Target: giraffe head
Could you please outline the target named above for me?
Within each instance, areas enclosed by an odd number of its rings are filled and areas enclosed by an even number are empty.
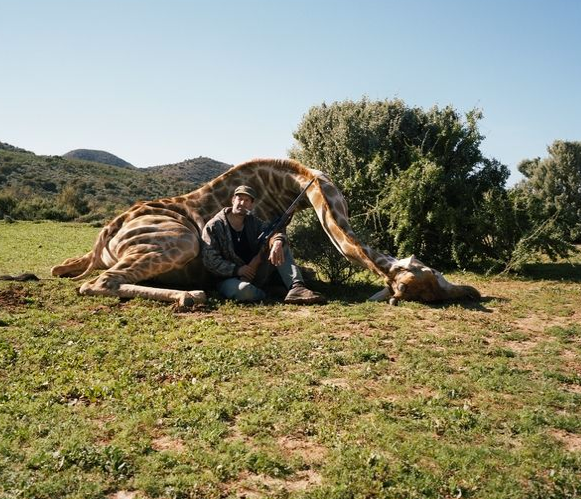
[[[482,296],[473,286],[456,285],[447,281],[440,272],[427,266],[413,255],[409,258],[398,260],[392,265],[387,276],[387,287],[370,298],[376,301],[389,298],[389,303],[395,305],[400,300],[431,302],[458,299],[478,299]]]

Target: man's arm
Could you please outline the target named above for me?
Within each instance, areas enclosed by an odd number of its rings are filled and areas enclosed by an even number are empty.
[[[204,266],[211,272],[221,277],[232,277],[237,276],[238,264],[224,258],[220,249],[220,244],[223,244],[222,240],[224,236],[220,234],[217,224],[212,225],[208,224],[204,228],[202,235],[202,254]]]

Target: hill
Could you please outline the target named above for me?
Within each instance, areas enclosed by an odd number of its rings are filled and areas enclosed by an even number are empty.
[[[227,170],[231,166],[206,158],[199,158],[176,164],[146,168],[123,167],[58,156],[41,156],[3,143],[0,152],[0,218],[7,216],[18,219],[94,220],[105,221],[137,201],[172,196],[189,192]]]
[[[206,183],[210,179],[214,178],[222,174],[232,166],[228,164],[217,161],[210,158],[200,157],[193,159],[189,159],[179,163],[149,167],[148,170],[154,173],[158,173],[168,177],[180,180],[186,180],[198,184]]]
[[[75,159],[88,161],[111,165],[123,168],[135,168],[133,165],[122,159],[106,151],[86,149],[77,149],[68,152],[61,157],[68,159]]]
[[[0,150],[12,151],[17,152],[30,152],[26,150],[21,148],[16,147],[6,143],[0,142]]]

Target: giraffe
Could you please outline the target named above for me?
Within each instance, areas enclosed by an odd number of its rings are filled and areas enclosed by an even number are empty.
[[[128,298],[139,297],[176,303],[181,308],[188,308],[206,301],[204,289],[212,279],[203,267],[201,255],[201,233],[205,223],[230,202],[234,189],[241,184],[249,185],[263,194],[256,202],[254,210],[259,219],[269,220],[283,212],[310,181],[314,180],[296,209],[313,207],[324,230],[338,251],[351,262],[367,268],[384,279],[385,288],[371,297],[373,301],[387,300],[394,305],[401,299],[430,302],[448,299],[479,298],[480,294],[474,287],[451,284],[437,271],[425,265],[413,256],[402,260],[380,252],[360,242],[349,224],[347,203],[338,189],[324,173],[307,167],[294,160],[256,159],[235,166],[198,189],[184,195],[137,203],[114,219],[101,230],[92,249],[84,255],[68,259],[51,269],[52,275],[82,280],[98,269],[104,272],[82,284],[79,292],[84,295],[101,295]]]

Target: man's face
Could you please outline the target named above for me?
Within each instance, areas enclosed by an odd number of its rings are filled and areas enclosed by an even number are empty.
[[[248,195],[244,194],[235,194],[232,199],[232,213],[236,215],[245,215],[253,208],[254,202],[253,198]]]

